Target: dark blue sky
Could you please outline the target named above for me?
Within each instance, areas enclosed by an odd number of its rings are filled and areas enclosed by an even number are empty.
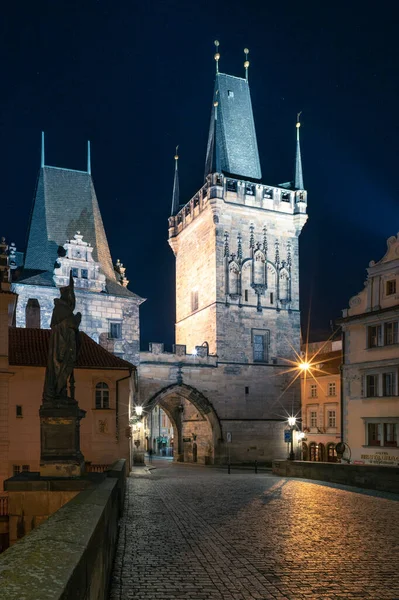
[[[399,230],[397,188],[399,129],[399,105],[397,29],[393,2],[352,2],[345,3],[241,1],[190,2],[182,0],[136,2],[132,0],[24,1],[3,6],[0,24],[0,56],[2,67],[0,113],[2,186],[1,191],[1,233],[23,249],[40,157],[40,130],[46,131],[46,164],[85,170],[86,139],[92,140],[92,172],[112,255],[125,263],[131,290],[149,299],[141,308],[142,340],[173,342],[174,324],[174,258],[167,242],[167,219],[170,210],[175,145],[179,143],[181,201],[190,199],[202,182],[214,78],[213,40],[220,39],[220,71],[243,76],[243,47],[250,48],[250,83],[264,183],[277,184],[293,177],[296,113],[302,109],[302,152],[305,186],[308,191],[309,220],[301,236],[301,291],[304,316],[311,305],[312,330],[316,336],[346,307],[350,296],[361,289],[369,260],[381,258],[385,251],[385,239]]]

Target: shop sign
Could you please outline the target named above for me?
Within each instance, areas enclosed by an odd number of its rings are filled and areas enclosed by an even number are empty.
[[[399,456],[390,454],[388,451],[377,451],[372,454],[362,454],[360,458],[368,464],[381,465],[395,465],[395,466],[399,464]]]

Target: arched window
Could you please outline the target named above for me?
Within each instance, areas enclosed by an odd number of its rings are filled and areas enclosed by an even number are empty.
[[[319,443],[319,455],[318,460],[324,462],[325,460],[325,447],[323,443]]]
[[[289,302],[290,300],[289,285],[289,275],[286,270],[282,270],[280,274],[279,289],[279,298],[281,302]]]
[[[306,443],[304,442],[302,442],[302,460],[306,461],[309,460],[308,453],[308,447]]]
[[[311,442],[309,446],[309,457],[310,461],[319,461],[319,445],[314,442]]]
[[[40,305],[37,299],[33,298],[29,298],[26,306],[25,313],[25,320],[27,328],[40,328]]]
[[[335,443],[329,443],[327,446],[327,461],[330,462],[337,462],[337,455],[335,447]]]
[[[95,397],[96,409],[109,409],[109,387],[105,382],[101,382],[96,385],[95,392]]]

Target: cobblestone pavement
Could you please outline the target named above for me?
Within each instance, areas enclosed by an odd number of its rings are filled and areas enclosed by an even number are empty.
[[[110,600],[195,600],[344,599],[399,600],[399,496],[359,490],[347,487],[276,477],[271,474],[233,471],[231,475],[218,469],[162,463],[154,470],[129,477],[128,481],[127,504],[121,526],[110,596]]]

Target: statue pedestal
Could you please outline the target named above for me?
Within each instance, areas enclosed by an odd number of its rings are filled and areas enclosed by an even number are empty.
[[[58,406],[42,405],[39,412],[40,419],[41,441],[40,475],[44,477],[59,477],[63,478],[80,477],[84,472],[84,458],[80,450],[80,421],[85,415],[86,411],[80,409],[76,401],[68,399],[68,403]]]

